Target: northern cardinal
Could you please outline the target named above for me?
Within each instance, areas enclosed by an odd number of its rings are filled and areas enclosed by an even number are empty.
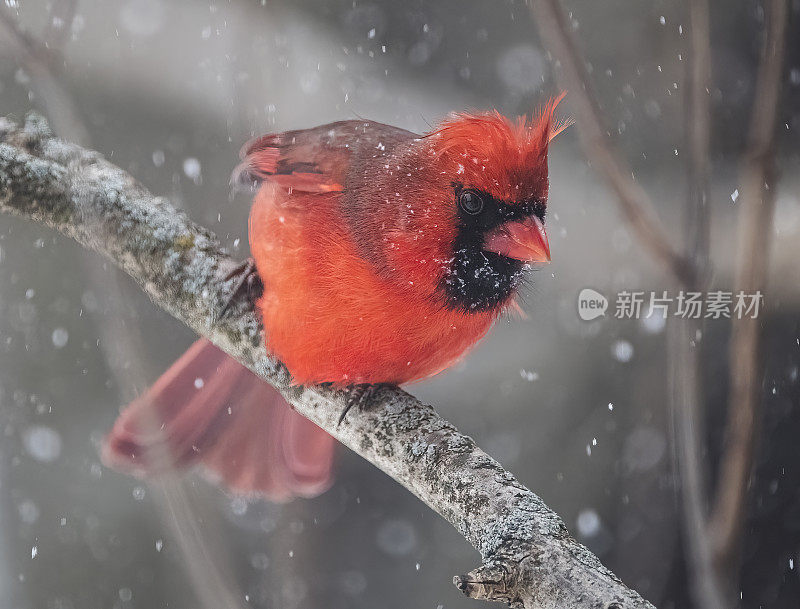
[[[296,384],[329,383],[337,387],[381,383],[401,384],[429,377],[449,367],[482,338],[501,313],[511,305],[526,265],[551,260],[544,226],[548,185],[547,151],[550,140],[567,126],[552,117],[561,96],[548,102],[533,119],[509,120],[496,112],[452,115],[424,137],[389,125],[361,120],[342,121],[309,129],[262,136],[244,147],[233,181],[258,185],[249,220],[249,244],[264,291],[257,304],[263,318],[268,349],[287,366]],[[104,445],[104,460],[116,468],[143,474],[201,461],[230,488],[279,500],[318,494],[330,484],[334,439],[290,409],[277,392],[205,340],[200,339],[143,395],[122,413]]]

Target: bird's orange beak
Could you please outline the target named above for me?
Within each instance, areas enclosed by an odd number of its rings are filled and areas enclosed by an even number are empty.
[[[511,258],[525,262],[531,263],[535,262],[544,263],[550,262],[551,258],[548,238],[542,221],[537,217],[533,216],[522,221],[507,222],[489,232],[485,241],[484,249]]]

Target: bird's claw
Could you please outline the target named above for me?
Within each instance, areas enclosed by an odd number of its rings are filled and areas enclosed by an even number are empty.
[[[373,384],[363,383],[353,385],[349,391],[345,406],[338,419],[337,423],[337,427],[341,424],[350,410],[355,406],[360,410],[364,410],[381,389],[387,387],[394,387],[388,383],[381,383]]]

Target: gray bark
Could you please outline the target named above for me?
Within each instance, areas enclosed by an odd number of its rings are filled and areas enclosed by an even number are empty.
[[[267,355],[259,319],[251,302],[240,302],[222,319],[216,319],[234,284],[224,276],[238,263],[222,249],[213,234],[170,206],[166,200],[151,194],[124,171],[103,159],[100,154],[54,138],[43,119],[31,114],[22,128],[0,117],[0,210],[38,221],[107,256],[134,279],[156,303],[275,386],[297,411],[399,482],[447,520],[482,554],[483,565],[453,582],[471,598],[504,601],[516,607],[546,609],[653,609],[652,605],[622,583],[590,551],[571,537],[561,519],[538,497],[431,408],[400,389],[382,388],[368,410],[350,414],[340,426],[336,425],[348,394],[320,387],[294,387],[284,365]]]

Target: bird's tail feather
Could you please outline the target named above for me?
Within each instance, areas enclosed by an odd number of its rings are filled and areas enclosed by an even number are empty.
[[[331,484],[334,441],[332,437],[292,410],[278,392],[205,339],[200,339],[160,377],[150,389],[125,408],[104,443],[102,453],[104,463],[116,469],[140,476],[153,475],[199,463],[225,486],[238,493],[263,496],[278,502],[298,496],[308,497],[323,493]]]

